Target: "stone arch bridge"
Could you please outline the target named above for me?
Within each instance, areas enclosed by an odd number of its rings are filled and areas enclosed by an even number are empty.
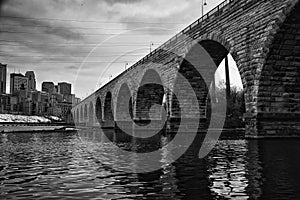
[[[196,115],[199,114],[205,119],[208,94],[208,84],[212,81],[211,77],[217,68],[210,66],[218,66],[229,52],[236,62],[242,79],[245,95],[246,112],[245,116],[246,128],[246,136],[251,137],[295,136],[300,134],[300,5],[298,0],[227,0],[199,19],[128,69],[92,94],[77,105],[72,110],[73,117],[76,124],[91,126],[114,127],[116,121],[124,122],[133,120],[137,123],[149,120],[158,121],[167,116],[169,123],[185,120],[197,124]],[[178,78],[178,74],[182,75],[192,87],[197,97],[198,102],[194,102],[190,95],[194,93],[186,90]],[[176,89],[183,98],[180,103],[173,93]],[[165,107],[166,115],[162,114],[161,107]],[[190,112],[181,113],[185,109]]]

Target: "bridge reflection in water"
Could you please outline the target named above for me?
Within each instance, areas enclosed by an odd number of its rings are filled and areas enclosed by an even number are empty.
[[[25,199],[39,199],[48,197],[59,198],[68,197],[74,199],[91,198],[116,199],[120,198],[133,199],[143,198],[148,199],[154,198],[175,199],[267,199],[300,199],[299,187],[300,177],[299,167],[300,145],[300,140],[252,140],[248,141],[242,140],[221,140],[209,155],[203,159],[199,159],[190,151],[173,164],[167,165],[168,160],[172,159],[172,152],[163,152],[159,159],[162,164],[162,168],[154,172],[142,174],[126,173],[110,167],[112,163],[105,163],[99,162],[99,156],[113,156],[118,157],[118,152],[111,150],[111,142],[103,140],[103,133],[90,131],[78,133],[41,133],[31,134],[27,133],[9,134],[0,134],[0,198]],[[117,164],[125,169],[129,168],[137,162],[133,156],[124,162],[114,160]],[[167,143],[170,138],[163,137],[154,141],[146,145],[157,147]],[[129,147],[131,142],[118,142],[124,149]],[[103,145],[101,149],[93,147],[99,144]],[[140,149],[146,148],[141,145],[136,147]],[[90,140],[85,138],[95,139]]]

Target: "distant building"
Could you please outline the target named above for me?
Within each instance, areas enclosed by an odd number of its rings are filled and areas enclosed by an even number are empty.
[[[54,93],[58,94],[58,85],[55,85],[54,92]]]
[[[74,106],[81,102],[81,99],[76,97],[75,98],[73,102],[72,101],[73,106]]]
[[[26,93],[28,90],[28,78],[26,77],[22,74],[18,73],[19,74],[15,73],[11,73],[13,74],[10,74],[10,93],[13,94],[14,94],[22,89],[23,91],[24,89]]]
[[[29,114],[36,115],[43,115],[47,114],[49,108],[51,104],[50,103],[50,94],[46,92],[34,91],[32,91],[30,96],[31,104],[31,109]]]
[[[60,83],[58,83],[58,93],[61,94],[66,95],[64,94],[71,95],[71,85],[70,83],[62,82]]]
[[[59,106],[57,107],[61,109],[61,114],[62,115],[58,116],[62,118],[65,119],[68,113],[72,108],[72,103],[62,102],[60,102],[60,104],[59,102],[57,106]]]
[[[60,107],[56,106],[57,107],[49,107],[48,112],[49,115],[54,116],[59,116],[59,118],[62,114],[62,109]]]
[[[7,69],[7,65],[1,64],[0,62],[0,94],[5,94],[6,92],[6,81]]]
[[[16,113],[18,109],[18,97],[16,96],[14,96],[10,94],[3,94],[1,95],[0,96],[0,113]]]
[[[0,97],[0,113],[9,113],[11,110],[11,95],[7,94],[1,94]]]
[[[55,86],[53,82],[43,82],[42,85],[42,91],[45,92],[50,93],[48,94],[56,93],[55,90]]]
[[[72,103],[74,101],[75,97],[75,95],[73,94],[63,94],[63,102]]]
[[[33,71],[27,71],[25,74],[25,75],[28,79],[28,91],[35,91],[36,89],[36,84],[35,75]]]
[[[72,122],[71,110],[73,105],[79,104],[80,99],[75,97],[75,95],[71,93],[71,83],[61,82],[56,85],[52,82],[42,82],[42,91],[38,91],[36,88],[36,82],[35,75],[34,71],[27,71],[24,75],[20,73],[14,73],[10,74],[10,94],[6,94],[6,75],[7,71],[6,65],[0,64],[0,113],[20,114],[29,115],[50,115],[57,116],[63,119],[68,122]]]

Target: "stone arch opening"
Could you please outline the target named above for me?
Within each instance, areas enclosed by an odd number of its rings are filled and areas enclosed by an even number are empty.
[[[79,123],[80,121],[80,113],[79,108],[77,108],[76,117],[76,122]]]
[[[144,123],[148,124],[152,120],[161,120],[162,114],[162,108],[164,92],[164,89],[162,81],[159,75],[155,70],[151,69],[149,69],[144,74],[141,82],[137,92],[136,108],[136,112],[135,119],[143,124]]]
[[[183,102],[179,102],[176,95],[172,94],[171,109],[171,120],[173,128],[179,128],[176,126],[180,125],[180,121],[184,120],[192,125],[198,122],[200,130],[207,130],[210,120],[211,108],[212,104],[211,101],[215,98],[216,94],[213,93],[216,92],[212,86],[215,81],[215,74],[222,61],[229,55],[229,51],[224,46],[218,42],[213,40],[202,40],[192,47],[186,55],[179,67],[178,73],[179,73],[187,80],[198,100],[198,105],[192,101],[192,94],[185,89],[186,85],[182,80],[177,77],[175,81],[174,88],[175,93],[180,96]],[[184,114],[180,113],[183,107],[187,112]],[[196,119],[200,113],[200,121]],[[215,91],[213,92],[209,94],[209,91]],[[241,75],[237,78],[241,79]],[[201,110],[197,110],[198,107]]]
[[[88,119],[88,111],[87,104],[85,104],[84,107],[84,121],[87,121]]]
[[[81,106],[80,117],[80,121],[83,122],[84,120],[83,106]]]
[[[94,123],[94,107],[92,102],[90,102],[89,109],[89,121],[90,125],[93,125]]]
[[[101,101],[99,97],[97,97],[96,104],[96,108],[95,106],[96,112],[96,117],[99,123],[101,123],[103,121],[102,116],[102,105]]]
[[[257,108],[256,125],[257,133],[265,136],[272,135],[284,135],[291,134],[299,135],[300,121],[299,119],[300,115],[300,3],[298,2],[285,19],[273,37],[273,39],[269,47],[269,50],[260,76],[257,100]]]
[[[69,124],[72,124],[73,122],[73,116],[74,116],[71,111],[72,110],[67,110],[65,116],[65,122]]]
[[[214,78],[210,86],[210,94],[207,100],[207,105],[208,110],[207,111],[208,115],[210,115],[210,109],[209,111],[210,106],[215,106],[215,110],[217,110],[218,106],[223,105],[226,101],[227,105],[227,111],[225,123],[223,127],[228,129],[245,128],[244,118],[244,114],[246,113],[245,95],[245,91],[243,87],[241,76],[234,59],[230,53],[229,53],[226,58],[222,60],[215,73]],[[226,67],[228,71],[226,73]]]
[[[111,92],[107,92],[105,99],[104,106],[104,121],[114,121],[113,111],[113,107],[112,104],[113,104],[112,100],[112,96]]]
[[[125,83],[123,83],[120,88],[116,104],[116,121],[132,121],[133,112],[132,99],[131,93],[129,88],[127,84]]]

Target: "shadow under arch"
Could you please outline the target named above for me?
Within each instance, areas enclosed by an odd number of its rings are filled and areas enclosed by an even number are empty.
[[[208,119],[208,123],[210,123],[212,106],[215,106],[214,110],[218,111],[218,106],[226,104],[226,117],[223,128],[225,129],[222,133],[221,137],[230,138],[239,138],[244,136],[245,134],[244,130],[245,126],[243,118],[246,112],[245,93],[244,85],[246,85],[245,83],[244,74],[241,73],[238,66],[234,66],[237,62],[238,57],[234,52],[230,53],[227,44],[227,47],[222,44],[218,41],[210,40],[204,40],[199,42],[209,54],[214,62],[217,68],[215,72],[214,76],[210,85],[210,92],[208,96],[205,104],[206,108],[206,118]],[[217,71],[222,71],[223,74],[219,75],[223,77],[225,81],[223,86],[217,85],[216,80],[216,75]],[[234,79],[236,83],[238,78],[241,83],[242,90],[239,91],[236,87],[231,84]],[[230,62],[230,61],[235,62],[235,64]],[[229,82],[227,85],[227,80]]]
[[[209,128],[222,129],[224,124],[221,121],[225,122],[226,112],[222,112],[222,110],[226,110],[227,106],[226,97],[224,102],[220,105],[220,118],[216,112],[214,115],[214,119],[219,118],[221,119],[211,122],[211,106],[214,106],[211,100],[210,87],[214,81],[215,73],[219,66],[226,56],[228,56],[229,52],[225,46],[218,42],[213,40],[201,40],[192,46],[185,56],[180,64],[178,72],[180,74],[188,81],[193,90],[196,95],[198,102],[193,102],[192,99],[185,89],[185,85],[182,80],[175,79],[174,88],[174,93],[183,97],[183,102],[179,102],[174,94],[172,94],[171,105],[171,116],[170,121],[171,132],[175,133],[183,123],[186,127],[186,132],[188,133],[190,127],[198,127],[198,134],[190,148],[194,153],[198,154],[199,151],[204,138]],[[183,108],[190,112],[186,112],[184,116],[181,112]],[[198,110],[194,108],[197,103],[200,109]],[[200,119],[196,117],[200,114]]]
[[[128,83],[123,83],[121,86],[119,91],[118,94],[116,105],[116,109],[115,113],[116,119],[115,119],[117,122],[132,121],[133,113],[132,97],[131,92],[127,84]]]
[[[76,122],[79,123],[80,121],[80,112],[79,108],[77,108],[76,115]]]
[[[84,107],[84,121],[86,125],[88,121],[88,111],[87,104],[85,104]]]
[[[96,117],[100,125],[101,125],[102,121],[103,123],[102,114],[102,104],[99,96],[98,98],[97,96],[95,108],[96,112],[94,113],[96,113]]]
[[[114,127],[114,123],[113,108],[112,94],[109,90],[106,94],[104,102],[104,127]]]
[[[83,106],[83,104],[80,109],[80,123],[83,123],[84,119]]]
[[[151,123],[151,121],[160,121],[162,118],[162,112],[163,106],[162,108],[164,93],[164,87],[161,79],[159,74],[153,69],[148,69],[144,74],[137,92],[136,106],[135,113],[135,122],[140,126],[145,126]]]
[[[300,64],[299,66],[300,58],[300,41],[299,37],[300,29],[300,2],[297,2],[293,8],[287,11],[285,20],[276,24],[278,28],[274,34],[269,37],[272,38],[268,47],[268,54],[266,55],[265,62],[262,68],[259,80],[257,99],[257,116],[254,116],[252,120],[260,126],[250,127],[255,129],[256,134],[265,136],[272,135],[288,136],[289,135],[299,135],[300,121]]]
[[[150,69],[145,72],[137,92],[136,110],[135,117],[139,117],[134,119],[132,96],[130,89],[127,83],[122,84],[118,93],[115,112],[116,120],[115,129],[116,133],[113,142],[110,136],[108,130],[103,129],[104,132],[107,138],[116,145],[123,150],[131,152],[144,153],[149,153],[158,150],[163,146],[160,142],[160,135],[161,127],[157,126],[153,128],[159,127],[156,131],[154,129],[155,135],[151,134],[151,137],[148,133],[153,131],[144,126],[155,123],[154,120],[161,122],[162,102],[163,102],[164,90],[159,74],[153,69]],[[124,146],[124,142],[129,145]],[[156,107],[153,108],[154,104]]]
[[[207,128],[206,117],[206,104],[209,93],[209,87],[212,82],[217,67],[225,57],[228,53],[228,50],[223,46],[217,42],[212,40],[204,40],[195,44],[189,51],[184,58],[179,67],[178,73],[179,73],[188,81],[196,95],[198,102],[191,102],[190,94],[187,94],[185,88],[186,87],[181,80],[176,79],[173,87],[176,94],[184,97],[184,103],[178,102],[176,97],[173,93],[172,97],[171,108],[172,112],[171,119],[171,129],[176,129],[180,125],[182,121],[189,122],[193,125],[194,124],[201,124],[198,129],[204,130]],[[201,53],[199,45],[201,45],[206,51],[215,64],[215,66],[210,66],[206,61],[205,55],[201,55]],[[186,113],[186,116],[182,116],[180,111],[181,107],[184,107],[191,112]],[[193,109],[193,104],[198,103],[200,110]],[[200,113],[201,121],[195,116]]]
[[[132,97],[131,92],[127,83],[123,83],[120,88],[117,96],[117,100],[115,106],[115,129],[116,135],[114,143],[117,145],[120,143],[124,143],[125,142],[129,143],[134,139],[129,135],[133,134],[133,124],[134,126],[133,117],[133,112]]]
[[[93,126],[94,122],[94,107],[92,102],[90,102],[89,109],[89,125],[92,126]]]

